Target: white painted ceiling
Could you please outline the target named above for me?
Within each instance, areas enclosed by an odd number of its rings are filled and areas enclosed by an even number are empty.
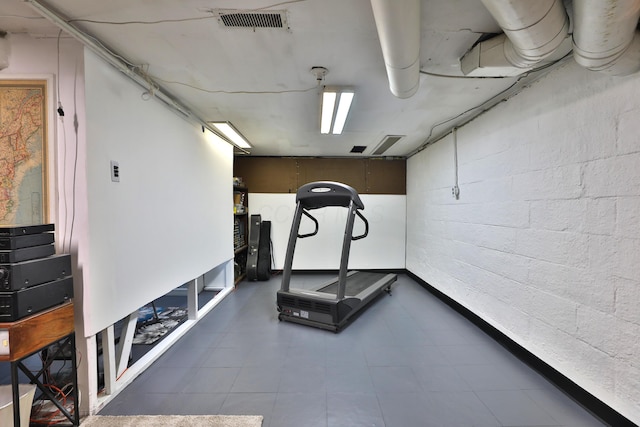
[[[297,1],[259,0],[233,1],[225,0],[46,0],[46,4],[60,13],[74,26],[99,40],[130,63],[141,66],[165,89],[207,121],[230,121],[254,145],[250,155],[269,156],[370,156],[385,135],[406,135],[383,155],[388,156],[407,156],[425,144],[435,140],[538,77],[538,73],[508,78],[462,78],[460,59],[482,35],[502,32],[479,0],[423,0],[421,14],[420,89],[409,99],[397,99],[390,91],[370,0],[301,0]],[[310,69],[315,66],[326,67],[329,71],[323,84],[351,86],[357,92],[343,135],[321,135],[319,131],[319,87]],[[59,29],[23,0],[3,0],[0,4],[0,29],[11,33],[27,33],[35,37],[58,37]],[[251,29],[222,27],[212,9],[240,9],[285,10],[289,29]],[[354,145],[367,146],[363,154],[349,154]]]

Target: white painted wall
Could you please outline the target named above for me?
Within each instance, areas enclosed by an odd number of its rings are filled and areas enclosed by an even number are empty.
[[[144,90],[90,52],[85,51],[85,98],[86,106],[88,217],[87,240],[91,271],[85,272],[84,315],[86,334],[94,334],[162,295],[233,258],[232,162],[233,158],[232,147],[208,131],[203,133],[200,125],[186,120],[155,99],[146,102],[141,96]],[[120,183],[111,182],[110,160],[118,161],[120,170]]]
[[[463,305],[628,418],[640,424],[640,230],[640,75],[616,79],[590,72],[570,63],[462,128],[457,133],[461,200],[452,199],[451,188],[454,184],[453,138],[452,134],[409,159],[407,201],[407,269]]]
[[[369,233],[367,237],[352,242],[349,260],[349,269],[403,269],[405,265],[405,241],[406,195],[380,195],[360,194],[361,199],[365,207],[361,212],[369,222]],[[348,209],[339,207],[330,207],[310,212],[319,220],[320,226],[317,236],[297,240],[293,266],[293,270],[337,270],[340,265],[340,259]],[[271,221],[271,237],[273,244],[273,252],[276,271],[283,268],[290,231],[296,206],[295,194],[277,194],[249,193],[249,214],[260,214],[262,220]],[[313,223],[303,216],[300,233],[313,232]],[[364,233],[364,224],[357,218],[354,227],[354,236]]]
[[[86,184],[84,147],[86,138],[84,125],[75,128],[74,123],[85,123],[84,85],[84,49],[78,42],[64,35],[59,39],[34,39],[28,36],[11,34],[10,39],[11,53],[9,59],[9,67],[0,72],[0,78],[41,78],[45,76],[53,82],[48,88],[52,97],[49,114],[50,133],[53,137],[49,139],[48,162],[50,220],[56,227],[56,253],[72,253],[73,265],[75,311],[76,343],[81,356],[78,368],[79,387],[83,396],[82,403],[82,413],[88,413],[90,404],[95,401],[97,385],[95,340],[84,340],[84,327],[81,301],[83,293],[82,267],[88,261],[77,254],[78,240],[86,238],[85,234],[78,231],[86,227]],[[56,100],[61,102],[65,115],[61,119],[55,112],[58,106]],[[71,243],[71,228],[76,230]]]
[[[78,117],[80,121],[84,121],[84,91],[83,50],[80,44],[65,36],[61,37],[59,44],[57,38],[45,39],[34,39],[28,36],[12,34],[9,38],[10,52],[8,67],[0,71],[0,79],[46,79],[48,83],[48,93],[49,97],[48,108],[48,189],[49,221],[56,224],[56,245],[58,254],[63,252],[63,242],[68,242],[69,227],[64,223],[65,213],[69,206],[64,201],[73,189],[71,172],[65,180],[65,170],[70,171],[74,163],[75,144],[74,115]],[[60,118],[56,112],[58,98],[61,102],[66,116]],[[80,169],[84,161],[80,159]]]
[[[64,34],[61,39],[32,39],[27,36],[11,35],[10,66],[0,72],[0,78],[47,78],[51,83],[49,158],[49,201],[52,206],[50,220],[56,224],[57,253],[68,252],[74,261],[74,276],[77,346],[82,355],[78,369],[83,415],[97,410],[96,347],[92,335],[172,289],[230,261],[233,257],[232,234],[232,147],[208,133],[202,133],[199,125],[186,121],[155,100],[142,101],[140,88]],[[121,182],[117,184],[110,181],[110,160],[118,160],[121,168]],[[62,120],[55,115],[57,86],[65,115]],[[232,275],[228,273],[226,281],[232,285]]]

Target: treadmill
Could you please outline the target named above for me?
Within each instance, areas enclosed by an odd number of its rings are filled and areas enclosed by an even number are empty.
[[[367,237],[369,224],[360,211],[365,208],[355,189],[342,183],[327,181],[319,181],[303,185],[298,189],[296,197],[296,209],[288,243],[281,287],[277,294],[277,306],[280,320],[292,322],[337,332],[341,329],[372,301],[384,291],[390,294],[391,286],[397,279],[397,274],[374,272],[347,271],[351,242]],[[308,290],[291,288],[290,283],[294,253],[297,240],[317,235],[319,228],[318,222],[309,211],[330,206],[335,206],[348,208],[347,222],[344,234],[339,273],[338,278],[315,289]],[[307,234],[298,234],[303,214],[315,224],[315,230]],[[366,228],[362,235],[352,236],[356,216],[363,222]]]

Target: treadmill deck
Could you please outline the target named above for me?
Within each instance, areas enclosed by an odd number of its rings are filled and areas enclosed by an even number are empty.
[[[371,272],[356,272],[358,273],[348,275],[346,279],[345,292],[345,296],[350,297],[354,297],[374,284],[382,277],[386,274]],[[336,295],[338,288],[338,282],[337,280],[315,291],[319,292]]]

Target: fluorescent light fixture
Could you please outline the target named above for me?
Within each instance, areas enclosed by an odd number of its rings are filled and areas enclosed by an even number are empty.
[[[321,125],[321,134],[327,134],[330,132],[337,93],[325,91],[322,95],[322,102]]]
[[[216,128],[232,142],[232,143],[241,148],[249,149],[253,147],[250,144],[246,139],[231,123],[227,122],[210,122]]]
[[[321,118],[321,133],[326,134],[330,133],[335,134],[341,134],[343,130],[355,93],[351,90],[342,90],[329,88],[325,88],[322,95]],[[337,100],[337,109],[336,107]]]
[[[354,92],[342,92],[340,96],[332,133],[335,134],[341,134],[343,130],[352,102],[354,96]]]

